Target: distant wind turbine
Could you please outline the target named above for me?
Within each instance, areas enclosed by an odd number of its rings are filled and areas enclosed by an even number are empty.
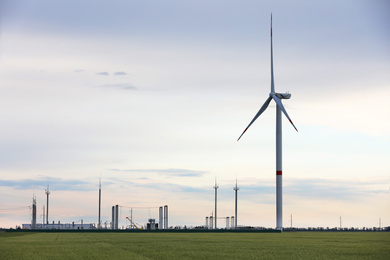
[[[271,15],[271,91],[268,98],[238,139],[239,140],[247,130],[253,123],[267,108],[272,99],[276,102],[276,212],[277,222],[276,229],[283,230],[282,217],[282,118],[281,113],[282,111],[297,132],[298,131],[290,118],[281,101],[281,99],[289,99],[292,95],[288,93],[276,93],[274,85],[273,60],[273,55],[272,32],[272,13]]]

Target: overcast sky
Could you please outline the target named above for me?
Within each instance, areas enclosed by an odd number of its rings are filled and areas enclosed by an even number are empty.
[[[97,223],[98,205],[98,181],[102,179],[102,220],[110,222],[111,205],[122,205],[120,226],[128,224],[125,219],[131,207],[150,207],[150,209],[134,209],[133,214],[138,223],[146,223],[148,217],[158,218],[158,206],[169,205],[170,225],[201,226],[214,209],[214,180],[218,182],[218,217],[234,216],[234,185],[237,178],[239,189],[238,224],[271,227],[276,226],[275,191],[275,107],[273,103],[237,143],[236,141],[270,93],[270,14],[273,14],[274,66],[276,91],[292,93],[292,98],[283,102],[299,133],[283,117],[283,182],[284,226],[288,227],[293,214],[293,225],[300,227],[321,226],[337,227],[341,215],[343,227],[379,226],[380,217],[383,226],[390,226],[390,103],[387,99],[390,95],[390,4],[386,1],[275,1],[193,0],[94,1],[4,0],[0,5],[0,227],[12,227],[31,221],[31,206],[33,194],[37,197],[38,221],[42,221],[42,208],[46,202],[44,191],[49,182],[51,192],[49,221]],[[217,226],[224,227],[226,222],[221,218]]]

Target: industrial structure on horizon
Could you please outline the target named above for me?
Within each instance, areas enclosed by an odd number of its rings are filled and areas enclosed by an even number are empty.
[[[133,209],[146,208],[146,209],[157,208],[155,207],[132,207],[116,205],[111,207],[111,223],[106,222],[103,228],[101,218],[101,180],[99,177],[98,214],[98,220],[97,225],[90,223],[84,224],[82,219],[76,222],[81,222],[80,224],[75,222],[69,223],[61,223],[61,221],[49,223],[49,198],[50,192],[48,184],[45,190],[46,198],[46,213],[45,210],[45,206],[43,206],[43,219],[42,224],[37,223],[37,214],[36,197],[33,196],[31,223],[29,224],[22,224],[22,229],[65,229],[69,230],[92,229],[109,229],[113,230],[126,229],[136,229],[159,230],[165,230],[170,229],[169,225],[168,210],[168,205],[158,207],[158,214],[159,216],[157,224],[155,218],[148,218],[147,223],[143,225],[136,223],[133,218]],[[202,228],[207,229],[217,229],[217,219],[224,219],[226,223],[225,229],[237,229],[237,192],[239,189],[237,186],[237,179],[236,181],[236,185],[233,189],[235,192],[235,216],[217,217],[217,190],[219,187],[215,179],[215,184],[213,187],[215,190],[215,209],[214,216],[211,212],[211,216],[207,216],[205,224]],[[125,217],[130,223],[129,225],[121,228],[119,226],[120,216],[119,207],[130,208],[131,216],[129,217]]]
[[[33,202],[31,208],[31,224],[22,224],[23,229],[35,230],[48,229],[64,230],[105,229],[118,230],[120,229],[119,225],[119,207],[131,208],[131,214],[130,218],[126,216],[126,219],[130,221],[130,225],[127,227],[122,227],[121,229],[146,229],[148,230],[169,229],[168,212],[168,205],[158,207],[159,209],[159,221],[160,222],[156,223],[154,218],[148,218],[147,223],[143,225],[134,223],[132,213],[134,208],[117,205],[112,206],[112,217],[110,225],[107,225],[107,221],[105,224],[103,229],[101,219],[101,179],[99,179],[99,190],[98,221],[97,225],[90,223],[84,224],[82,219],[76,222],[82,221],[80,224],[74,222],[70,223],[61,223],[59,220],[57,224],[55,221],[49,224],[49,194],[50,196],[49,184],[45,190],[46,198],[46,215],[45,212],[45,208],[43,205],[43,217],[42,224],[37,222],[36,198],[37,197],[33,196]],[[144,207],[148,209],[157,207]]]
[[[31,223],[16,227],[17,229],[38,230],[96,230],[100,229],[109,231],[110,230],[130,230],[134,229],[141,230],[156,230],[179,229],[183,229],[181,226],[168,226],[168,205],[157,207],[133,207],[116,205],[112,207],[112,217],[111,222],[107,221],[102,226],[101,219],[101,184],[99,180],[99,207],[98,224],[92,223],[83,223],[83,219],[69,223],[64,223],[52,221],[50,224],[48,221],[48,212],[49,185],[45,191],[47,198],[47,207],[43,206],[42,219],[42,223],[37,223],[37,209],[36,196],[33,194],[32,202],[32,206],[28,206],[31,210]],[[216,218],[213,211],[210,216],[206,216],[204,225],[188,228],[184,225],[184,229],[192,229],[216,230],[217,219],[224,219],[226,222],[226,226],[218,229],[243,230],[265,230],[265,227],[238,226],[237,215],[238,202],[237,195],[239,188],[236,181],[236,185],[232,188],[235,192],[235,215],[233,216],[220,217]],[[365,228],[347,228],[342,226],[341,221],[341,215],[339,219],[339,227],[329,228],[294,228],[292,222],[292,213],[290,216],[290,227],[286,230],[311,230],[315,231],[332,230],[341,230],[348,231],[360,230],[367,231],[390,231],[390,227],[382,227],[381,218],[379,218],[379,227]],[[155,209],[158,208],[158,223],[155,218],[145,218],[146,224],[137,224],[133,218],[133,209]],[[119,227],[120,215],[123,213],[120,213],[119,208],[130,208],[131,217],[125,217],[131,224]],[[216,191],[219,187],[215,181],[215,186],[213,187]],[[215,202],[217,202],[217,196],[215,196]]]

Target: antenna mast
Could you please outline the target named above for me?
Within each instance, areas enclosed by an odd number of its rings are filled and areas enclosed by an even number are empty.
[[[37,216],[36,211],[36,197],[33,195],[32,213],[32,229],[36,229],[36,214]]]
[[[233,188],[235,192],[235,224],[234,228],[237,229],[237,195],[239,188],[237,185],[237,178],[236,181],[236,186]]]
[[[49,185],[48,183],[47,190],[45,190],[45,194],[47,195],[47,200],[46,215],[46,222],[47,226],[49,224],[48,220],[49,210],[49,197],[50,193],[49,189]]]
[[[215,229],[217,229],[217,189],[220,187],[217,185],[216,178],[215,181],[215,186],[213,187],[215,190],[215,219],[214,217],[215,223]]]
[[[99,203],[98,218],[98,229],[101,229],[101,178],[99,178]]]

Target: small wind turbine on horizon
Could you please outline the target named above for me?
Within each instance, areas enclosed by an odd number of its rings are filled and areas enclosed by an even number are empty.
[[[241,140],[240,139],[247,130],[254,122],[267,108],[272,99],[276,102],[276,219],[277,217],[276,228],[281,230],[283,229],[282,216],[282,118],[281,113],[283,112],[296,131],[298,131],[290,118],[281,101],[281,99],[289,99],[292,95],[289,93],[276,93],[274,85],[273,60],[272,28],[272,12],[271,15],[271,77],[271,91],[268,98],[252,120],[240,136],[237,141]]]

